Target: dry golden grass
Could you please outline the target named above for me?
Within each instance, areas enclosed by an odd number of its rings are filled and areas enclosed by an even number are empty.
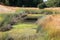
[[[36,8],[30,7],[32,8],[28,7],[14,7],[8,6],[0,5],[0,13],[7,13],[12,12],[16,12],[16,10],[21,10],[19,9],[24,10],[33,10],[31,9],[35,10],[38,10],[40,8]]]
[[[29,7],[14,7],[8,6],[0,5],[0,13],[4,13],[15,12],[18,10],[36,10],[34,11],[39,10],[41,10],[39,8]],[[54,8],[45,8],[46,10],[50,10],[59,12],[60,8],[60,7],[56,7]]]
[[[51,37],[55,37],[59,36],[60,38],[60,14],[56,14],[58,15],[49,15],[45,17],[43,21],[39,21],[39,24],[42,25],[42,26],[45,32],[46,30],[47,32]]]
[[[60,12],[60,7],[56,7],[54,8],[45,8],[46,10],[50,10],[58,12]]]

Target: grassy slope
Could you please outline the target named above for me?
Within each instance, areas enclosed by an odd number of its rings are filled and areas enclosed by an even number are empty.
[[[31,36],[36,34],[36,29],[32,29],[37,27],[37,25],[33,24],[21,24],[23,23],[15,25],[14,25],[12,30],[5,32],[0,32],[0,36],[1,34],[0,39],[6,39],[6,38],[11,36],[12,37],[16,40],[19,40],[19,38],[20,35],[21,37],[20,38],[22,37],[23,38],[26,34],[28,39],[29,35]],[[7,35],[8,35],[8,36],[7,37]],[[20,40],[21,40],[23,39],[21,39]]]
[[[13,26],[13,29],[9,31],[5,32],[0,32],[1,37],[0,38],[0,39],[4,40],[6,38],[10,36],[14,38],[16,40],[18,40],[20,35],[25,36],[27,35],[27,37],[29,36],[33,36],[30,38],[31,40],[36,39],[34,38],[36,34],[37,36],[36,32],[36,29],[34,29],[38,27],[38,25],[32,23],[32,24],[27,23],[29,24],[24,23],[20,23],[18,24]],[[36,14],[31,15],[30,13],[28,16],[28,17],[32,17],[30,16],[34,17],[43,16],[39,14],[36,15]],[[43,37],[38,34],[40,37],[38,37],[38,39],[35,40],[41,40],[39,39],[43,40]],[[21,12],[19,10],[16,12]],[[37,37],[36,36],[36,38],[37,38]]]
[[[36,24],[32,24],[28,23],[30,24],[23,23],[19,23],[19,24],[13,26],[13,29],[9,31],[5,32],[0,32],[0,36],[1,34],[0,38],[1,40],[5,40],[6,37],[9,37],[7,35],[14,37],[15,39],[15,35],[19,35],[18,36],[22,34],[24,35],[26,32],[27,34],[25,35],[29,34],[29,35],[34,34],[35,34],[36,30],[37,29],[32,29],[37,27],[37,25]],[[4,18],[4,15],[0,15],[0,20],[1,22]],[[12,35],[13,35],[14,36],[12,36]],[[18,38],[18,37],[17,36],[17,38]]]
[[[25,24],[24,22],[23,24],[18,24],[13,26],[14,28],[11,30],[6,32],[0,32],[0,40],[4,40],[6,36],[9,35],[13,37],[17,40],[16,38],[18,38],[19,35],[21,35],[21,34],[29,34],[29,35],[35,34],[36,30],[31,28],[36,28],[38,26],[34,24]],[[26,10],[32,10],[32,9],[36,10],[36,8],[17,8],[17,9],[13,9],[13,10],[17,10],[16,12],[20,12],[20,10],[25,10],[26,9]],[[2,17],[0,17],[0,21],[2,21],[3,18]],[[39,39],[36,40],[44,40],[43,38],[41,39],[40,37]],[[30,14],[30,15],[27,16],[33,16],[33,15]],[[39,16],[34,14],[34,16]],[[13,8],[12,6],[11,8]],[[18,11],[17,9],[19,9]],[[15,35],[17,35],[16,37]],[[38,10],[38,7],[37,10]],[[47,9],[47,10],[49,10]],[[53,9],[53,10],[55,10]],[[9,7],[8,8],[9,8]],[[51,10],[51,9],[50,9]],[[58,11],[58,10],[57,10]]]

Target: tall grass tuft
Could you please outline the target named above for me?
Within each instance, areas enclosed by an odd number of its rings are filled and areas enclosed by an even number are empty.
[[[49,40],[60,40],[59,36],[60,38],[60,22],[59,24],[60,20],[60,15],[59,14],[55,15],[49,15],[42,19],[44,20],[41,20],[41,18],[38,22],[39,27],[38,28],[37,32],[39,32],[40,29],[40,33],[42,28],[42,32],[46,32],[47,36],[48,35],[47,39]],[[49,36],[49,39],[48,38]]]

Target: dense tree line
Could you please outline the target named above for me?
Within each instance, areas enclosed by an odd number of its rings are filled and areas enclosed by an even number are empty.
[[[37,7],[38,4],[43,2],[43,0],[0,0],[0,3],[2,3],[6,5],[15,6],[22,6],[33,7]]]
[[[47,0],[46,2],[42,3],[41,3],[37,6],[40,8],[44,8],[49,7],[47,8],[52,7],[60,7],[60,0]]]
[[[49,7],[60,7],[60,0],[47,0],[46,5]]]
[[[0,0],[0,4],[9,5],[9,6],[13,6],[26,7],[37,7],[38,4],[39,8],[52,7],[60,7],[60,0],[55,0],[51,1],[53,0],[48,0],[45,2],[42,1],[44,0]]]

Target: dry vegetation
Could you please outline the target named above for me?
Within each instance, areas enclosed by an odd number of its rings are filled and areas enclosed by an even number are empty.
[[[44,8],[47,10],[51,10],[55,11],[60,12],[60,7],[56,7],[54,8]]]
[[[24,7],[26,8],[20,7],[12,7],[8,6],[0,5],[0,13],[6,13],[13,12],[17,12],[15,11],[21,9],[25,10],[23,9],[28,10],[34,9],[32,10],[38,10],[38,8],[30,8]]]
[[[19,24],[19,25],[17,24],[17,25],[13,25],[13,29],[9,31],[6,32],[0,32],[0,34],[1,35],[0,38],[1,40],[5,40],[6,36],[7,38],[12,37],[14,40],[60,40],[59,36],[60,37],[60,14],[56,14],[57,15],[53,14],[53,15],[48,15],[46,16],[46,15],[43,15],[44,17],[41,19],[38,20],[38,25],[35,24],[34,26],[33,24],[30,25],[30,24],[28,25],[28,24],[23,24],[23,23],[22,24]],[[10,6],[8,7],[8,6],[2,6],[2,5],[0,5],[0,13],[11,13],[12,11],[13,13],[16,12],[18,10],[20,11],[21,8],[22,10],[35,10],[34,13],[36,10],[41,10],[39,8],[28,8],[26,7],[24,8],[24,7],[11,7]],[[41,34],[39,33],[38,35],[39,35],[38,38],[36,37],[37,34],[36,34],[36,29],[33,28],[36,28],[38,25],[42,25],[44,31],[43,32],[47,32],[48,35],[51,39],[49,39],[45,33],[44,35],[40,36]],[[45,8],[46,10],[53,10],[53,11],[56,11],[59,12],[60,8]],[[41,15],[42,16],[42,14],[38,14],[38,15],[35,14],[34,15],[30,14],[28,15],[28,17],[36,17]],[[47,39],[44,39],[46,35]],[[0,21],[2,21],[1,19],[3,18],[0,18]],[[37,38],[37,39],[34,38]],[[35,26],[37,26],[35,27]],[[24,38],[26,38],[24,39]],[[40,27],[40,26],[39,26]],[[19,30],[19,31],[18,30]],[[2,34],[2,35],[1,34]],[[41,38],[42,37],[42,38]],[[44,37],[44,38],[43,37]]]
[[[41,25],[45,32],[47,31],[48,35],[52,38],[53,38],[53,40],[56,40],[57,39],[58,40],[57,37],[60,37],[60,14],[56,14],[58,15],[49,15],[47,16],[42,20],[37,21],[40,22],[37,24]],[[56,38],[56,39],[55,39],[55,38]]]
[[[15,12],[15,8],[4,6],[0,5],[0,13],[4,13],[11,12]]]
[[[12,12],[16,12],[16,10],[21,10],[19,9],[26,10],[41,10],[39,8],[29,7],[12,7],[8,6],[0,5],[0,13],[7,13]],[[44,8],[47,10],[59,11],[60,9],[60,7],[55,7],[57,8]]]

